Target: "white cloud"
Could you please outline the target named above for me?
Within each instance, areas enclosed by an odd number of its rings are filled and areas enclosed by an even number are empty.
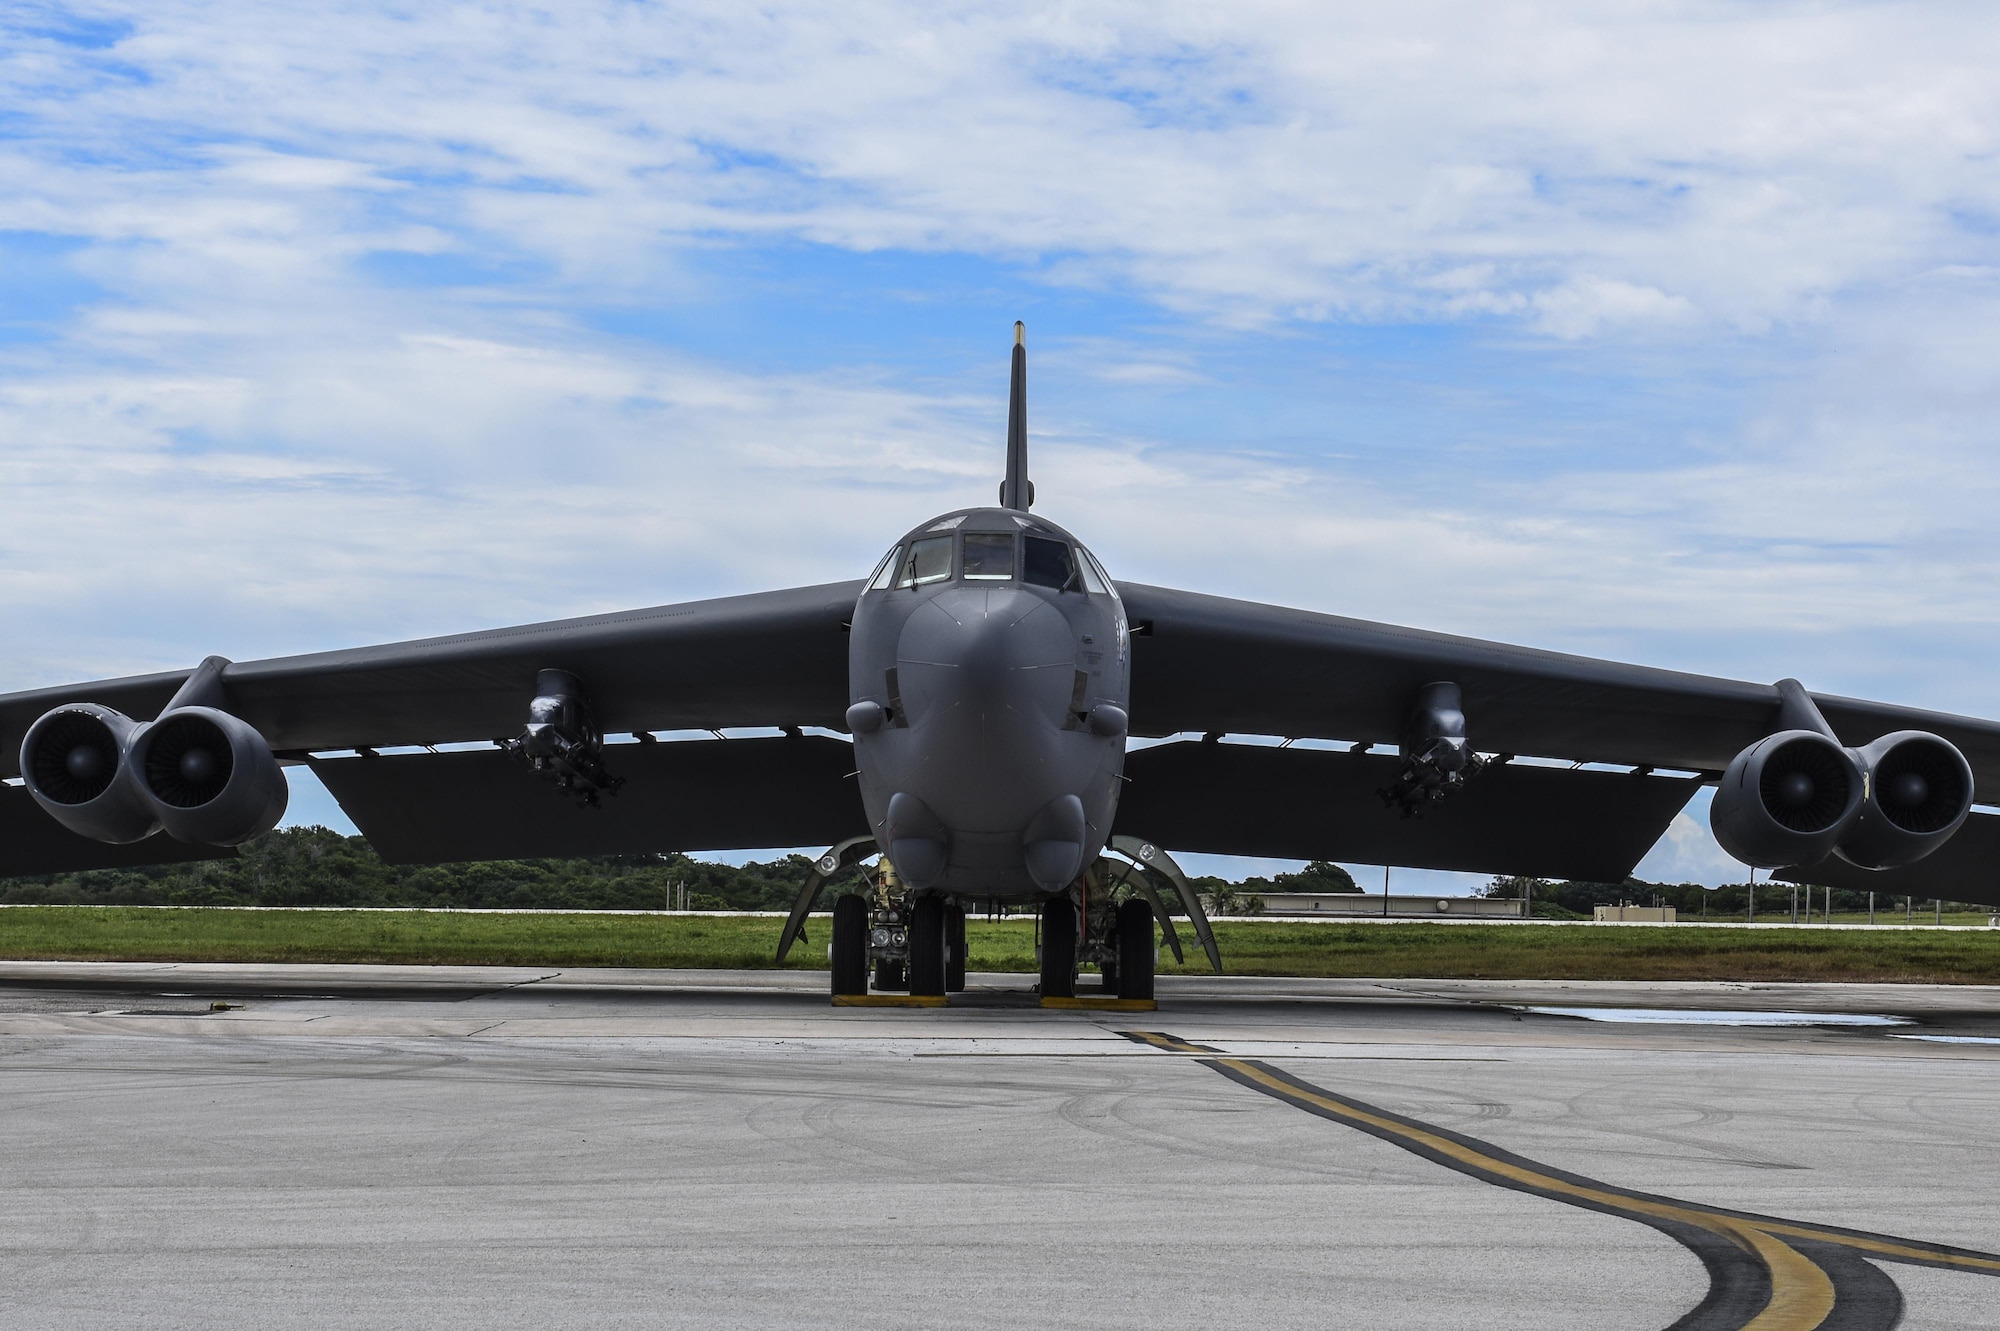
[[[1058,261],[1064,274],[1131,283],[1159,299],[1243,318],[1518,309],[1573,337],[1611,316],[1685,316],[1744,328],[1804,317],[1845,289],[1907,275],[1951,246],[1961,215],[2000,208],[2000,185],[1985,167],[2000,135],[1999,18],[1977,6],[1654,3],[1493,6],[1434,1],[1387,8],[1104,3],[1048,12],[994,4],[942,12],[922,6],[567,5],[559,13],[506,5],[414,11],[354,5],[313,12],[162,2],[90,9],[128,17],[132,34],[106,52],[17,39],[0,88],[29,116],[13,147],[11,222],[244,251],[266,236],[295,258],[303,240],[413,247],[503,245],[590,287],[672,279],[661,249],[696,237],[789,235],[854,249],[919,248]]]
[[[1621,281],[1584,277],[1537,294],[1532,303],[1539,312],[1538,327],[1560,338],[1571,339],[1593,335],[1609,325],[1689,322],[1697,312],[1689,300],[1652,288]]]
[[[1708,808],[1713,792],[1706,789],[1698,792],[1693,802],[1670,824],[1666,833],[1634,870],[1634,876],[1649,882],[1699,883],[1709,887],[1747,882],[1750,870],[1721,850],[1708,829]]]

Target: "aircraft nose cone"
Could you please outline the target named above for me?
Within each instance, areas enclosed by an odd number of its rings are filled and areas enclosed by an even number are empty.
[[[1016,588],[952,588],[916,612],[904,628],[898,651],[900,694],[911,740],[925,757],[910,777],[930,805],[954,829],[1018,834],[1035,810],[1061,791],[1060,767],[1065,716],[1075,688],[1077,648],[1063,613],[1040,597]]]

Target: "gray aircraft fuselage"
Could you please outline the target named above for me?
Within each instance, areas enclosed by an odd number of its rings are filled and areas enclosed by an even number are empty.
[[[1068,532],[1026,511],[980,507],[948,514],[913,529],[884,559],[858,600],[851,624],[849,713],[862,799],[876,841],[912,889],[1015,900],[1045,897],[1066,889],[1100,852],[1109,834],[1124,762],[1129,690],[1128,626],[1122,604],[1100,566]]]

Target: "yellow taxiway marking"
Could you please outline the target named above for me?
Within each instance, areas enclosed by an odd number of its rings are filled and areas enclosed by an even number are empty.
[[[1248,1087],[1327,1118],[1347,1124],[1483,1181],[1654,1225],[1698,1252],[1718,1238],[1752,1262],[1724,1262],[1735,1269],[1716,1275],[1716,1265],[1703,1258],[1722,1288],[1712,1291],[1706,1314],[1675,1324],[1684,1331],[1816,1331],[1839,1309],[1846,1314],[1842,1325],[1861,1331],[1894,1326],[1901,1308],[1842,1307],[1841,1279],[1795,1243],[1843,1248],[1880,1259],[2000,1275],[2000,1255],[1714,1208],[1635,1192],[1545,1167],[1468,1137],[1340,1096],[1258,1061],[1223,1056],[1222,1051],[1159,1032],[1130,1031],[1127,1038],[1166,1052],[1204,1056],[1201,1063]]]

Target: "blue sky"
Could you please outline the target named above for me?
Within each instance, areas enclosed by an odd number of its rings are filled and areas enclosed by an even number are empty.
[[[1040,507],[1086,536],[1119,576],[1745,678],[1801,677],[1814,687],[1992,715],[1996,612],[2000,266],[2000,13],[1960,3],[1239,4],[733,6],[639,4],[279,7],[156,0],[148,5],[0,3],[0,604],[10,629],[0,688],[181,665],[213,651],[244,658],[859,575],[903,526],[991,493],[997,475],[1010,323],[1028,321]],[[1690,822],[1646,866],[1664,877],[1740,877]],[[294,817],[326,817],[327,802],[302,790]]]

